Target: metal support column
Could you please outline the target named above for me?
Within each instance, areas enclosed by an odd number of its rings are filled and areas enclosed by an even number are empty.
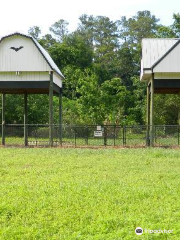
[[[53,73],[51,70],[50,75],[49,91],[49,144],[52,148],[53,144]]]
[[[150,127],[150,86],[148,82],[147,89],[147,128],[146,141],[146,145],[149,146],[150,144],[150,135],[149,137],[150,133],[149,135]]]
[[[27,96],[28,96],[26,92],[24,95],[24,145],[27,146],[28,146],[28,124],[27,126],[28,122],[28,113],[27,100]]]
[[[6,96],[3,92],[2,94],[2,145],[5,145],[5,98]]]
[[[60,88],[59,97],[59,142],[61,146],[62,144],[62,88]]]
[[[150,110],[150,146],[153,146],[154,144],[154,74],[152,75],[151,86],[151,91],[150,96],[151,94]]]

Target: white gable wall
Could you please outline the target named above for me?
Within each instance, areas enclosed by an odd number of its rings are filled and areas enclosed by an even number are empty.
[[[62,88],[62,81],[58,75],[54,72],[53,75],[53,82],[58,86],[61,88]]]
[[[19,74],[18,74],[15,72],[0,72],[0,81],[6,81],[4,82],[11,81],[50,81],[50,77],[49,72],[19,72]],[[53,75],[53,82],[58,86],[61,88],[62,88],[62,81],[58,75],[54,72]]]
[[[40,43],[34,43],[33,39],[18,34],[18,35],[11,36],[3,39],[0,43],[0,81],[50,81],[50,77],[49,72],[53,70],[53,81],[57,86],[62,87],[62,80],[63,76],[51,58],[48,54],[39,44]],[[62,77],[57,74],[50,66],[48,61],[46,60],[47,58],[53,66],[55,70],[58,70],[58,72]],[[11,49],[11,47],[20,48],[18,47],[23,46],[23,48],[16,52],[15,50]],[[46,59],[44,57],[43,54],[46,54]],[[15,73],[19,71],[19,75]],[[39,46],[37,48],[36,44]]]
[[[50,81],[50,77],[49,72],[19,72],[19,74],[16,74],[16,72],[0,72],[0,81],[6,81],[4,82],[11,81]],[[56,73],[54,73],[53,76],[53,82],[58,86],[61,88],[62,88],[62,81]]]
[[[25,71],[34,71],[32,72],[39,71],[52,71],[49,65],[40,52],[32,40],[23,36],[17,35],[19,36],[14,36],[8,37],[3,40],[2,41],[0,45],[0,72]],[[9,48],[13,47],[17,48],[21,46],[23,46],[23,48],[16,52],[15,50]]]
[[[19,75],[14,72],[0,72],[0,81],[49,81],[50,79],[49,72],[19,72]]]
[[[155,73],[154,76],[155,79],[169,79],[167,80],[172,79],[180,79],[180,72],[178,73],[170,73],[166,72],[164,73]]]

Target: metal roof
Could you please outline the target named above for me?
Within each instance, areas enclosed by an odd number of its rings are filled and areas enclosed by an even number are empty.
[[[168,39],[169,38],[165,39],[152,38],[150,39],[143,39],[142,42],[142,61],[143,69],[149,69],[151,68],[158,63],[161,58],[180,40],[176,38]]]
[[[49,54],[38,42],[38,41],[31,36],[30,35],[22,34],[17,32],[9,35],[7,35],[5,36],[0,39],[0,43],[5,39],[10,37],[13,36],[21,36],[31,39],[34,43],[42,55],[53,71],[55,71],[63,80],[64,78],[64,76],[63,75],[53,60]]]

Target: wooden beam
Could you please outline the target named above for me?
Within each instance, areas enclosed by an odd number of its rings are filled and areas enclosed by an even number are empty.
[[[180,87],[179,89],[177,88],[167,88],[169,89],[165,88],[155,88],[154,91],[155,94],[180,94]]]
[[[4,94],[2,94],[2,145],[5,145],[5,101],[6,95]]]
[[[24,145],[27,146],[28,146],[28,124],[27,126],[28,122],[28,113],[27,100],[27,96],[28,96],[26,92],[24,95]]]
[[[54,124],[53,117],[53,73],[51,70],[50,75],[49,90],[49,144],[52,148],[53,144],[53,122]]]
[[[154,146],[154,74],[152,75],[151,84],[151,91],[150,95],[151,94],[150,109],[150,146]]]

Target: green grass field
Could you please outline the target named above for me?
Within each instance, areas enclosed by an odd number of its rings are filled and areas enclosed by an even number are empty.
[[[49,240],[100,240],[141,239],[180,239],[180,150],[170,149],[101,149],[97,150],[89,149],[62,149],[36,148],[32,149],[4,148],[0,148],[0,240],[34,240],[38,239]],[[135,227],[152,230],[160,229],[173,230],[173,233],[154,234],[144,233],[140,236],[135,235]]]

